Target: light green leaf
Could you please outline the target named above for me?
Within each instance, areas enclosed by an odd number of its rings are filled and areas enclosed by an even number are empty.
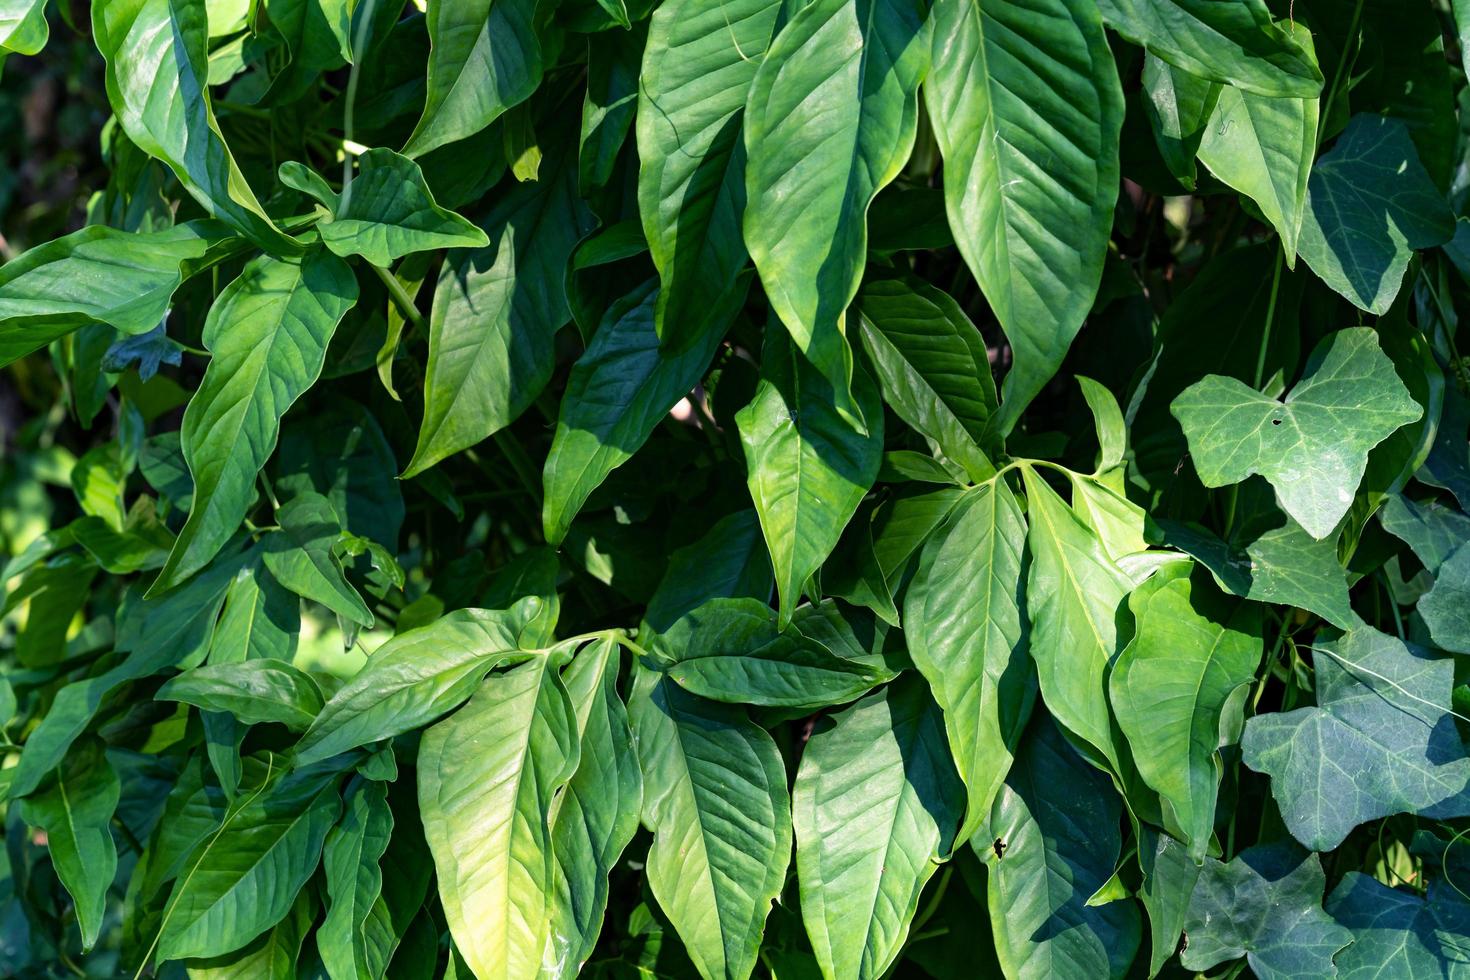
[[[1335,331],[1322,340],[1309,358],[1302,377],[1282,401],[1268,396],[1233,378],[1211,375],[1189,387],[1173,401],[1170,410],[1185,432],[1196,470],[1206,487],[1220,487],[1239,482],[1258,472],[1273,485],[1279,505],[1317,540],[1328,537],[1348,510],[1367,465],[1368,452],[1400,427],[1421,418],[1423,410],[1412,398],[1379,345],[1373,328],[1359,327]]]
[[[49,37],[49,29],[45,15],[47,0],[7,0],[0,8],[0,60],[7,51],[30,56],[39,53],[44,47]]]
[[[117,852],[109,826],[118,804],[121,790],[118,778],[102,751],[102,744],[95,738],[72,747],[50,785],[23,800],[20,813],[25,822],[44,831],[53,869],[72,899],[84,950],[89,952],[98,940],[106,911],[107,895],[118,865]]]
[[[1145,47],[1151,54],[1194,75],[1269,97],[1315,98],[1323,87],[1323,76],[1310,52],[1291,33],[1276,26],[1264,0],[1233,0],[1224,4],[1213,0],[1103,0],[1099,4],[1104,20],[1121,35]]]
[[[818,723],[804,750],[792,800],[803,918],[824,977],[875,980],[883,975],[903,947],[924,886],[955,845],[954,831],[964,809],[964,791],[944,743],[939,710],[920,679],[909,675]]]
[[[183,451],[195,484],[189,517],[149,594],[157,594],[177,585],[206,565],[239,527],[252,500],[256,476],[274,451],[281,416],[319,377],[328,344],[339,322],[357,299],[357,282],[343,260],[319,250],[298,259],[255,258],[222,292],[211,307],[203,331],[203,341],[213,354],[203,380],[186,409],[181,431]]]
[[[655,311],[656,329],[668,348],[675,351],[701,334],[701,324],[741,298],[735,294],[747,255],[740,224],[745,205],[746,150],[741,138],[746,96],[774,32],[781,7],[779,0],[740,0],[716,5],[696,0],[668,0],[654,11],[644,52],[637,119],[639,208],[652,259],[662,279]]]
[[[342,532],[340,519],[327,499],[312,491],[294,497],[275,512],[282,530],[265,538],[266,549],[263,558],[266,567],[281,585],[300,596],[322,604],[344,618],[365,627],[371,627],[375,618],[356,590],[346,579],[335,549]]]
[[[271,84],[261,101],[277,105],[295,100],[305,93],[321,72],[339,67],[352,59],[350,39],[353,0],[271,0],[266,9],[271,27],[284,41],[290,55],[289,64],[271,79]],[[250,12],[251,27],[258,16],[249,5],[242,5]],[[228,27],[211,23],[211,34]],[[242,15],[240,26],[244,28],[246,17]]]
[[[876,477],[882,454],[882,409],[875,386],[860,367],[852,379],[852,405],[866,431],[855,427],[835,408],[837,396],[826,377],[772,324],[767,328],[762,355],[761,380],[752,401],[735,416],[745,454],[748,486],[758,514],[775,571],[782,627],[788,623],[808,578],[825,562]]]
[[[933,9],[935,47],[933,72],[925,84],[929,118],[943,157],[946,209],[959,249],[1011,343],[1015,362],[1004,380],[1000,410],[991,427],[1002,436],[1010,431],[1027,405],[1056,372],[1091,306],[1100,281],[1119,184],[1118,144],[1124,110],[1122,93],[1097,6],[1084,0],[986,0],[937,0]]]
[[[1412,251],[1444,244],[1454,235],[1455,216],[1425,171],[1403,124],[1385,116],[1355,115],[1331,151],[1318,158],[1312,169],[1299,246],[1300,255],[1324,282],[1359,308],[1380,315],[1386,313],[1397,295]]]
[[[185,966],[189,980],[295,980],[302,944],[312,924],[315,903],[310,890],[303,889],[287,916],[255,940],[238,951],[217,957],[187,961]]]
[[[1128,602],[1135,621],[1135,635],[1119,656],[1108,683],[1116,719],[1132,749],[1133,758],[1143,779],[1171,809],[1195,862],[1204,860],[1212,837],[1222,764],[1216,749],[1236,741],[1243,718],[1244,696],[1264,651],[1259,607],[1225,597],[1206,579],[1191,577],[1192,563],[1182,562],[1163,568],[1130,595]]]
[[[343,816],[326,836],[323,857],[328,903],[327,914],[316,934],[316,943],[328,975],[334,980],[377,980],[383,976],[398,942],[383,895],[383,874],[380,862],[387,850],[395,824],[384,782],[358,781],[348,790]]]
[[[414,456],[403,476],[415,476],[440,460],[483,439],[514,421],[534,401],[552,374],[555,332],[570,319],[563,286],[563,272],[590,215],[576,194],[576,170],[560,156],[546,160],[542,180],[513,186],[499,199],[484,223],[491,244],[471,252],[455,252],[442,268],[436,288],[430,322],[430,349],[425,385],[425,412]]]
[[[1162,968],[1177,952],[1192,893],[1200,873],[1200,868],[1189,855],[1187,846],[1165,833],[1140,825],[1138,856],[1143,879],[1137,894],[1147,910],[1151,928],[1150,978],[1157,975]]]
[[[429,724],[463,703],[475,690],[484,676],[497,666],[526,656],[520,652],[520,634],[544,607],[545,600],[531,595],[505,610],[462,609],[451,612],[428,625],[399,634],[378,648],[365,667],[331,698],[296,748],[296,764],[305,765]]]
[[[1335,976],[1333,956],[1354,939],[1351,932],[1336,923],[1321,908],[1326,879],[1316,854],[1303,855],[1292,843],[1288,842],[1250,847],[1227,864],[1208,859],[1194,890],[1185,927],[1188,943],[1180,959],[1186,969],[1206,970],[1225,961],[1246,957],[1252,972],[1262,980]]]
[[[1099,445],[1098,474],[1105,474],[1121,465],[1127,449],[1127,432],[1125,420],[1115,397],[1107,387],[1088,377],[1078,375],[1077,380],[1086,402],[1093,415]],[[1074,488],[1090,485],[1090,481],[1073,479]]]
[[[767,914],[784,881],[792,844],[791,816],[785,770],[779,750],[769,734],[749,721],[743,709],[702,700],[649,670],[639,670],[629,709],[644,778],[643,822],[654,834],[646,866],[647,882],[705,980],[746,980],[754,968]]]
[[[984,342],[974,325],[950,296],[927,282],[913,277],[869,278],[860,293],[861,333],[886,404],[945,457],[959,464],[974,481],[986,480],[995,470],[983,448],[987,426],[996,409],[996,395]]]
[[[212,664],[232,664],[260,658],[266,658],[289,662],[294,656],[300,631],[300,599],[285,589],[260,563],[241,568],[229,585],[224,608],[210,645],[208,662]]]
[[[1241,745],[1246,766],[1270,776],[1272,793],[1292,834],[1312,850],[1332,851],[1357,825],[1392,814],[1422,811],[1442,803],[1454,804],[1470,782],[1470,765],[1448,713],[1454,674],[1453,662],[1362,625],[1339,640],[1315,647],[1316,706],[1259,715],[1247,721]]]
[[[1434,586],[1418,600],[1418,610],[1428,628],[1435,645],[1453,653],[1470,654],[1470,544],[1464,544],[1437,570]]]
[[[416,158],[437,147],[472,136],[495,121],[503,112],[527,99],[540,86],[542,75],[542,54],[534,19],[536,8],[534,0],[470,0],[466,2],[436,3],[426,12],[430,46],[426,97],[422,115],[402,152]]]
[[[205,0],[117,0],[92,7],[92,33],[107,64],[105,78],[108,99],[123,131],[140,149],[168,165],[191,196],[210,214],[273,254],[298,254],[302,247],[272,222],[251,190],[222,137],[211,106],[207,78],[208,17]]]
[[[1414,980],[1459,976],[1466,967],[1465,937],[1470,935],[1470,905],[1443,882],[1432,883],[1427,900],[1381,883],[1360,872],[1350,870],[1332,892],[1324,907],[1339,925],[1351,931],[1354,942],[1333,959],[1339,980],[1373,980],[1387,976]]]
[[[173,536],[158,519],[148,498],[142,498],[148,503],[142,508],[136,507],[121,531],[115,530],[102,519],[94,516],[80,518],[70,526],[79,546],[110,575],[125,575],[161,567],[173,543]]]
[[[752,82],[744,122],[747,204],[743,221],[744,238],[771,303],[800,350],[829,382],[836,409],[854,424],[873,421],[861,414],[848,391],[854,363],[845,335],[845,310],[857,292],[866,256],[866,212],[876,192],[895,178],[910,154],[917,130],[917,89],[929,63],[930,29],[916,0],[813,0],[794,13],[771,45]]]
[[[439,893],[456,947],[479,980],[537,978],[549,942],[557,881],[550,826],[553,800],[578,768],[577,715],[558,673],[566,652],[544,652],[507,672],[489,674],[463,709],[425,731],[418,755],[418,795],[424,830],[437,869]]]
[[[1174,66],[1148,52],[1145,56],[1142,77],[1144,97],[1142,103],[1149,120],[1161,155],[1170,172],[1188,189],[1193,190],[1196,184],[1195,159],[1221,89],[1220,83],[1200,78]]]
[[[315,226],[329,251],[343,257],[358,255],[384,269],[406,254],[443,248],[483,247],[489,243],[486,233],[461,216],[437,205],[417,162],[385,148],[372,148],[358,158],[359,172],[344,192],[334,194],[319,175],[300,163],[288,162],[279,167],[282,182],[317,199],[331,214]]]
[[[1027,627],[1023,618],[1024,586],[1022,571],[1027,526],[1014,496],[1002,479],[969,490],[925,544],[904,603],[904,632],[913,661],[930,685],[941,708],[950,751],[968,792],[968,805],[956,843],[965,842],[990,814],[991,804],[1004,779],[1034,701],[1035,685],[1027,652]]]
[[[274,722],[302,731],[309,727],[323,706],[321,691],[311,677],[284,661],[267,659],[252,659],[236,663],[221,663],[197,667],[184,672],[163,685],[155,696],[157,700],[181,701],[207,711],[226,712],[247,725]]]

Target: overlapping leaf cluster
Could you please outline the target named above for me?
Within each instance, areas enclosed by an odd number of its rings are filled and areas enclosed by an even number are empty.
[[[1,265],[0,702],[6,835],[0,974],[219,978],[930,977],[1375,976],[1456,977],[1470,969],[1470,372],[1457,322],[1470,307],[1470,85],[1470,5],[1416,0],[428,0],[98,0],[49,44],[45,0],[0,2],[7,87],[63,46],[93,63],[112,115],[99,137],[107,172],[79,229]]]

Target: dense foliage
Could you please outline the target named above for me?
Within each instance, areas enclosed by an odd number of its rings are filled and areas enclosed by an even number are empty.
[[[1470,312],[1469,1],[1378,0],[428,0],[94,0],[0,0],[0,121],[14,137],[0,181],[0,551],[0,786],[6,841],[0,890],[0,975],[210,978],[807,978],[1442,977],[1470,975],[1470,380],[1457,318]]]

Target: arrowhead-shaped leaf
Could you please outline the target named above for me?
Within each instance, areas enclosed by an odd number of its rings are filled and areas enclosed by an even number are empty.
[[[296,496],[278,509],[276,515],[282,531],[265,539],[264,563],[272,575],[281,585],[300,596],[322,604],[345,619],[364,627],[371,627],[375,618],[356,590],[347,580],[335,549],[342,534],[340,519],[330,502],[319,494],[308,492]]]

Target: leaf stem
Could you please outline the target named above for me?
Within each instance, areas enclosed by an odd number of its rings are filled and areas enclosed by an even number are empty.
[[[425,328],[425,320],[422,314],[417,308],[414,301],[402,284],[390,270],[369,263],[370,267],[383,283],[394,305],[402,316],[417,330]]]
[[[1317,135],[1316,145],[1320,147],[1325,135],[1340,82],[1347,65],[1349,48],[1358,40],[1358,32],[1365,0],[1356,0],[1344,42],[1332,80],[1326,91],[1326,97],[1320,103],[1319,129]]]

